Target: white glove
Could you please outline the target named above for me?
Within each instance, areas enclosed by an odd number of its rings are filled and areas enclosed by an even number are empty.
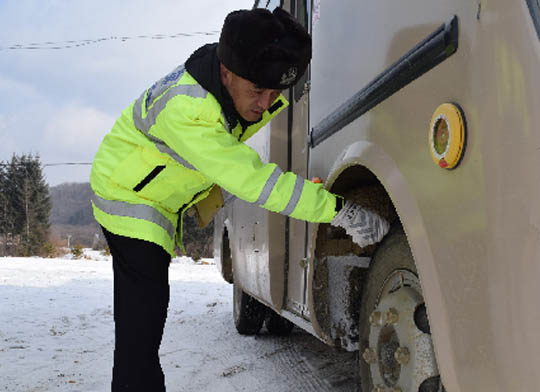
[[[342,208],[334,218],[331,223],[332,225],[344,228],[347,234],[350,235],[355,243],[362,247],[380,242],[389,231],[390,225],[388,221],[374,212],[366,209],[348,199]]]

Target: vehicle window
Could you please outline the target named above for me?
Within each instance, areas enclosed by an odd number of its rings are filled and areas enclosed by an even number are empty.
[[[309,22],[310,18],[309,18],[311,1],[305,0],[297,0],[293,2],[293,12],[299,22],[309,31],[310,29]],[[299,101],[303,95],[305,90],[305,86],[308,81],[309,71],[309,66],[305,73],[294,87],[294,93],[293,91],[295,101]]]
[[[527,3],[534,23],[537,33],[537,34],[540,39],[540,0],[527,0]]]
[[[272,11],[276,8],[282,6],[282,0],[256,0],[254,6],[254,8],[265,8],[271,11]]]

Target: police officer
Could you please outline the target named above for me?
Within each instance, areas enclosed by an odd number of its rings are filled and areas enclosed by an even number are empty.
[[[358,206],[324,190],[321,184],[315,184],[289,172],[284,173],[275,163],[262,163],[257,153],[243,143],[288,105],[281,91],[294,85],[305,71],[311,58],[311,39],[302,26],[286,12],[278,8],[273,13],[264,9],[243,10],[230,13],[225,20],[219,42],[201,47],[183,64],[154,84],[124,110],[112,129],[105,137],[96,155],[91,172],[91,185],[94,192],[92,203],[95,217],[102,227],[113,257],[115,342],[112,391],[165,391],[164,377],[158,355],[169,302],[168,268],[176,243],[181,244],[182,218],[184,211],[207,196],[215,184],[238,197],[272,211],[310,222],[327,222],[344,227],[360,245],[378,242],[388,230],[388,223],[374,214],[375,224],[366,233],[364,225],[359,223],[367,212]]]

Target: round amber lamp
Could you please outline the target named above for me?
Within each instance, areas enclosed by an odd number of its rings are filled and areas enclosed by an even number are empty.
[[[433,161],[441,168],[450,169],[455,168],[461,159],[464,148],[465,140],[465,125],[461,110],[457,105],[446,103],[439,106],[434,113],[430,124],[429,139],[431,153]]]

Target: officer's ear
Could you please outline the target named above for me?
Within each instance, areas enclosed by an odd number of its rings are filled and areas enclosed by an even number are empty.
[[[220,75],[222,84],[228,89],[232,82],[233,77],[233,73],[226,67],[222,64],[220,64]]]

